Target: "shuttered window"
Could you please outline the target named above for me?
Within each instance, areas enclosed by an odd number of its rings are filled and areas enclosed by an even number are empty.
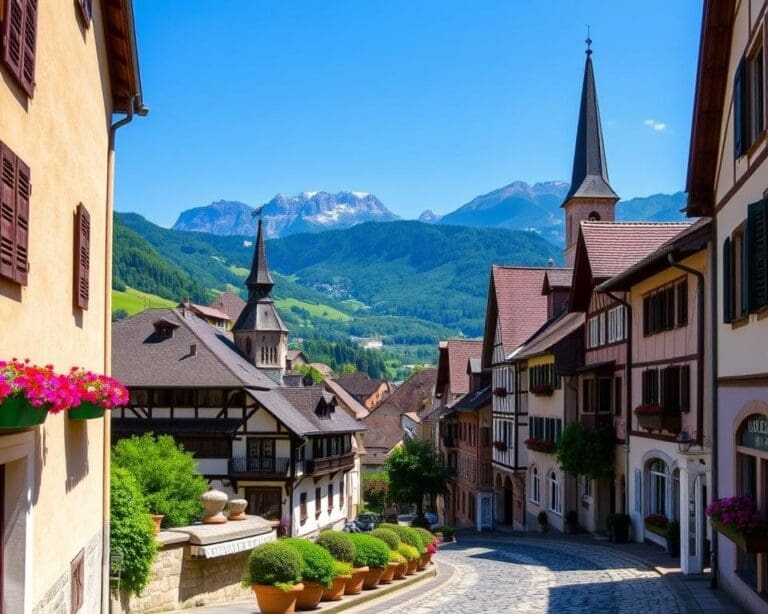
[[[734,76],[733,97],[734,137],[734,156],[737,158],[745,154],[747,149],[747,143],[746,103],[747,99],[745,90],[746,83],[745,72],[746,62],[743,58],[738,66]]]
[[[658,378],[659,372],[655,368],[642,372],[642,399],[643,405],[652,405],[658,403]]]
[[[28,96],[32,98],[34,87],[34,81],[36,46],[37,5],[38,0],[5,0],[3,15],[3,62]]]
[[[748,281],[749,311],[755,311],[768,305],[768,200],[764,199],[755,203],[750,204],[748,208],[747,232],[748,254]]]
[[[0,144],[0,277],[22,285],[27,285],[29,224],[29,202],[31,191],[30,168],[22,161],[4,144]]]
[[[726,237],[723,244],[722,253],[722,266],[723,288],[722,294],[723,302],[723,322],[727,324],[732,322],[733,318],[733,314],[732,310],[733,300],[732,268],[731,263],[732,256],[731,249],[731,242],[730,237]]]
[[[688,285],[687,280],[685,280],[677,285],[677,326],[683,326],[688,324]]]
[[[84,205],[80,204],[77,209],[75,228],[75,243],[74,266],[75,286],[74,290],[75,296],[75,303],[78,308],[84,309],[88,309],[89,293],[89,274],[90,252],[90,216]]]
[[[78,4],[80,9],[80,13],[83,20],[85,26],[89,28],[92,17],[92,0],[78,0]]]

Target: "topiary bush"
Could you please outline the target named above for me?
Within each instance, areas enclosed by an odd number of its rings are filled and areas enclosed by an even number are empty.
[[[110,551],[114,553],[119,551],[123,556],[119,585],[121,590],[138,594],[148,583],[157,548],[154,537],[152,520],[148,516],[146,502],[134,477],[127,470],[113,466],[110,480],[111,488],[110,496],[111,506],[110,529]]]
[[[112,457],[113,466],[126,469],[134,476],[146,500],[150,513],[164,515],[163,527],[186,526],[199,519],[202,511],[200,497],[208,488],[207,482],[198,471],[192,454],[179,447],[170,435],[161,435],[156,438],[150,433],[143,436],[120,440],[114,447]]]
[[[401,543],[398,547],[397,552],[405,558],[406,560],[411,561],[419,558],[420,556],[419,551],[415,548],[405,543]]]
[[[396,551],[401,542],[399,535],[394,531],[388,528],[381,528],[374,529],[370,535],[385,542],[390,549]]]
[[[307,581],[317,583],[327,587],[331,586],[334,575],[334,560],[330,553],[322,547],[306,539],[292,538],[287,538],[280,541],[296,549],[302,557],[302,564],[301,577],[302,581]]]
[[[355,555],[352,563],[355,567],[386,568],[389,561],[389,549],[383,541],[372,536],[358,533],[353,533],[349,535],[355,546]]]
[[[421,536],[424,543],[424,548],[431,544],[435,545],[434,544],[436,540],[434,534],[428,530],[424,528],[420,527],[415,527],[415,529]]]
[[[395,550],[389,550],[389,562],[399,564],[406,563],[407,559],[401,554]]]
[[[316,543],[330,552],[334,559],[346,563],[352,563],[355,555],[355,545],[350,538],[349,534],[339,531],[331,530],[321,531],[317,539]]]
[[[352,564],[343,562],[333,559],[333,577],[351,577],[353,569]]]
[[[451,541],[455,536],[455,531],[454,527],[447,525],[442,526],[435,528],[435,533],[441,533],[445,541]]]
[[[415,528],[392,524],[382,524],[381,527],[393,531],[398,534],[402,542],[415,548],[420,552],[423,552],[426,546],[420,533]]]
[[[247,575],[243,582],[244,585],[258,584],[275,586],[284,590],[288,590],[301,581],[302,568],[303,564],[302,557],[296,548],[282,541],[265,543],[254,549],[249,556]]]

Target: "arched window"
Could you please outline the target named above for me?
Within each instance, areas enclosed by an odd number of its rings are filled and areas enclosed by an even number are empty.
[[[588,221],[599,221],[602,219],[601,218],[600,214],[595,211],[593,211],[589,213],[588,217]]]
[[[551,471],[549,475],[550,496],[549,505],[549,509],[554,512],[560,514],[562,509],[560,486],[555,472]]]
[[[649,493],[648,510],[649,514],[667,515],[667,491],[669,475],[668,469],[666,463],[660,459],[652,459],[649,465]]]
[[[536,503],[540,503],[540,481],[538,469],[534,466],[531,472],[531,500]]]

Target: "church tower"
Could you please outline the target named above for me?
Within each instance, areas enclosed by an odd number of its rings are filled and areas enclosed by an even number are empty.
[[[615,205],[619,198],[609,184],[607,167],[592,60],[591,39],[587,37],[586,61],[583,82],[571,184],[562,206],[565,210],[566,218],[566,228],[565,253],[567,266],[573,267],[580,222],[586,220],[615,221]]]
[[[236,346],[242,351],[257,368],[261,369],[278,383],[282,383],[282,378],[286,365],[288,330],[275,307],[270,294],[274,284],[268,269],[263,234],[262,221],[259,217],[257,236],[251,270],[245,283],[248,288],[248,299],[232,330]]]

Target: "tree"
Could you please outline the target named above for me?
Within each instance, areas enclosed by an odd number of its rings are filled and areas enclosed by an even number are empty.
[[[581,423],[575,422],[568,425],[563,429],[560,440],[557,445],[556,456],[558,462],[563,471],[574,476],[582,475],[591,479],[595,479],[609,475],[613,472],[615,457],[615,437],[613,429],[609,427],[598,430],[587,430]]]
[[[117,322],[126,318],[129,316],[128,312],[124,309],[117,309],[112,312],[112,323]]]
[[[389,479],[391,498],[406,503],[416,504],[419,517],[423,514],[423,503],[425,495],[433,498],[437,495],[445,493],[451,472],[441,461],[430,441],[406,439],[403,444],[392,451],[386,461],[385,466]]]
[[[384,510],[389,492],[389,475],[384,471],[363,473],[362,478],[363,499],[367,507],[380,512]]]
[[[342,374],[349,374],[356,373],[357,369],[355,365],[350,363],[343,363],[339,368],[339,372]]]
[[[310,365],[296,365],[291,369],[295,372],[300,374],[305,375],[309,374],[312,378],[314,384],[322,384],[325,378],[321,372],[314,367]]]

